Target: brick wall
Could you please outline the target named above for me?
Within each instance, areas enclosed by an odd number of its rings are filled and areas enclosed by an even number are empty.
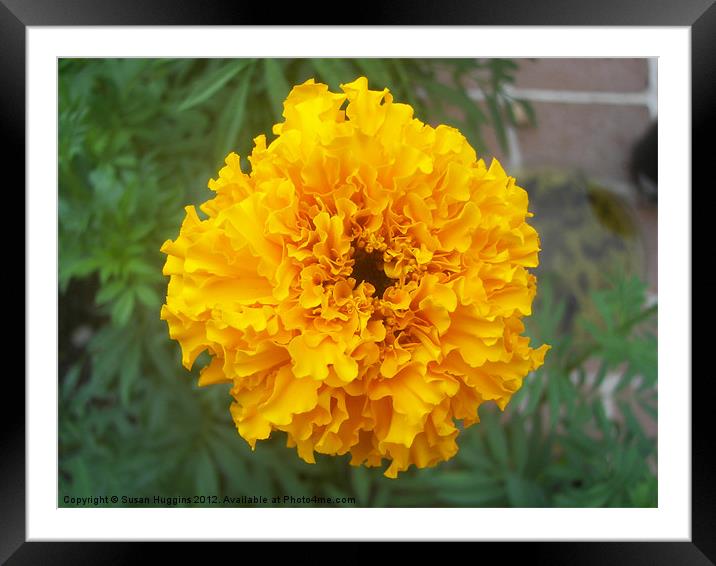
[[[535,127],[526,124],[508,129],[509,151],[501,151],[493,132],[486,132],[486,143],[491,152],[481,152],[499,158],[513,174],[546,168],[577,169],[627,197],[634,203],[644,237],[648,264],[648,279],[650,291],[655,294],[658,288],[657,207],[637,201],[628,171],[631,149],[657,116],[657,59],[550,58],[546,59],[520,59],[515,85],[510,91],[514,97],[529,100],[535,109],[537,123]],[[472,92],[479,103],[479,93]]]
[[[578,168],[597,179],[611,182],[617,190],[624,190],[629,181],[628,172],[628,161],[631,149],[656,116],[656,60],[619,58],[613,59],[583,58],[520,59],[515,86],[510,90],[513,96],[531,101],[536,113],[537,126],[512,127],[509,131],[510,151],[501,151],[492,132],[487,132],[487,144],[495,156],[504,161],[514,171],[547,167]]]

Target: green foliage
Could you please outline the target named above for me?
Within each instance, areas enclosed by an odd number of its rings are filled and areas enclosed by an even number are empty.
[[[644,288],[637,280],[618,280],[613,288],[591,294],[597,317],[580,320],[582,339],[559,333],[565,308],[544,278],[528,331],[535,341],[553,345],[543,369],[529,377],[504,414],[485,404],[480,412],[482,422],[461,434],[459,456],[433,469],[407,472],[397,481],[384,478],[381,469],[350,468],[347,458],[318,457],[316,466],[301,462],[279,433],[252,451],[237,434],[228,410],[231,399],[228,386],[196,387],[196,373],[181,368],[179,349],[158,317],[166,288],[160,244],[176,236],[186,204],[204,202],[209,196],[205,183],[232,149],[245,157],[256,134],[270,134],[289,86],[313,77],[333,87],[365,73],[373,87],[388,86],[397,98],[413,105],[419,118],[458,125],[483,154],[482,132],[487,125],[495,129],[501,143],[506,143],[505,129],[520,102],[509,99],[503,88],[512,81],[516,64],[508,60],[383,60],[379,59],[171,60],[116,59],[112,60],[59,60],[60,385],[59,394],[59,505],[66,496],[124,495],[138,497],[276,495],[354,497],[356,506],[656,506],[656,441],[648,425],[656,419],[656,366],[655,307],[644,307]],[[484,104],[477,104],[464,93],[467,82],[481,91]]]

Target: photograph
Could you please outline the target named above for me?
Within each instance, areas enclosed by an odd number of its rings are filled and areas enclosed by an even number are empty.
[[[368,58],[78,57],[57,57],[58,507],[351,508],[659,508],[658,425],[658,61],[656,57]]]

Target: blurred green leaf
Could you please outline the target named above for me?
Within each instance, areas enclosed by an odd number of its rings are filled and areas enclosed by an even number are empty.
[[[132,314],[133,308],[134,308],[135,296],[132,290],[125,290],[124,292],[114,304],[112,308],[112,319],[120,326],[125,326],[128,322]]]
[[[217,150],[218,155],[224,155],[231,151],[236,142],[236,139],[243,126],[247,108],[247,99],[252,85],[251,81],[253,68],[253,64],[252,67],[247,73],[245,77],[241,80],[220,121],[220,127],[225,128],[223,132],[219,134],[218,139],[222,140],[220,145]]]
[[[482,426],[484,426],[487,436],[487,442],[492,455],[495,460],[503,470],[509,469],[508,460],[509,462],[507,439],[502,425],[499,421],[497,417],[490,414],[487,419],[483,419]]]
[[[110,282],[102,287],[96,296],[96,302],[99,304],[103,304],[111,301],[125,289],[125,282],[120,280]]]
[[[140,284],[135,287],[135,291],[138,299],[146,306],[150,308],[154,308],[158,309],[161,304],[161,300],[159,294],[155,290],[144,284]]]
[[[122,358],[120,370],[120,381],[119,390],[121,402],[125,405],[129,403],[132,387],[139,377],[141,369],[141,344],[136,341],[129,346]]]
[[[371,486],[369,471],[362,467],[351,467],[351,481],[354,492],[356,495],[358,504],[362,506],[368,506],[369,501]]]
[[[529,454],[527,436],[525,429],[524,421],[519,416],[519,414],[515,414],[511,421],[511,425],[509,429],[511,442],[510,443],[512,450],[511,454],[514,465],[514,470],[519,473],[523,473],[527,464]]]
[[[197,82],[197,83],[190,93],[178,106],[178,111],[185,111],[205,101],[218,91],[232,79],[252,61],[249,59],[236,59],[224,64],[220,66]]]
[[[544,505],[544,497],[539,487],[520,476],[513,473],[508,473],[506,479],[506,493],[511,507],[540,507]]]
[[[280,121],[282,116],[283,108],[283,102],[286,98],[291,90],[290,86],[285,77],[281,61],[274,59],[264,59],[265,80],[267,90],[276,121]]]
[[[218,495],[220,492],[216,467],[207,449],[202,447],[195,455],[195,466],[196,494],[202,496],[209,496]]]

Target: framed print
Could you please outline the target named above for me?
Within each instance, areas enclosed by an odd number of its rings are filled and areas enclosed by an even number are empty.
[[[672,5],[532,10],[505,4],[484,14],[476,7],[358,15],[356,25],[303,26],[303,19],[223,16],[218,6],[190,5],[180,12],[155,5],[22,2],[0,4],[7,170],[23,171],[27,225],[25,418],[15,416],[9,425],[3,486],[2,558],[19,565],[53,558],[93,560],[111,543],[130,560],[138,551],[131,541],[274,540],[309,541],[431,540],[523,542],[544,562],[709,563],[713,558],[714,497],[709,481],[703,385],[691,380],[691,183],[706,162],[695,139],[711,117],[714,9],[707,1]]]

